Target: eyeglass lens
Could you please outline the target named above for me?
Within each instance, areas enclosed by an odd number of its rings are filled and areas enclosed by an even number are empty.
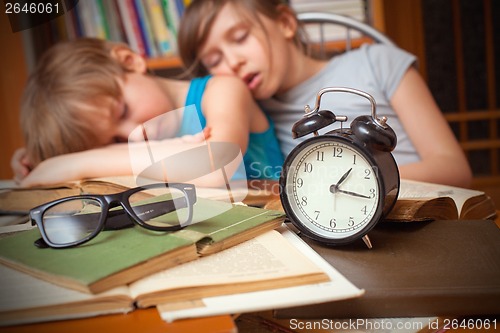
[[[53,243],[59,245],[67,244],[79,241],[93,234],[98,229],[100,220],[102,215],[102,208],[100,202],[93,199],[73,199],[53,206],[45,212],[42,221],[47,238]]]
[[[134,193],[129,198],[129,202],[136,217],[144,224],[155,227],[163,227],[168,228],[182,226],[188,223],[190,209],[184,192],[176,188],[170,187],[159,187]]]
[[[99,231],[101,218],[104,213],[100,202],[94,199],[76,198],[53,206],[45,211],[42,220],[46,236],[53,243],[57,245],[63,245],[81,241]],[[136,219],[149,227],[170,229],[187,225],[190,218],[190,208],[184,192],[172,187],[161,186],[157,188],[142,190],[134,193],[127,199]],[[113,213],[123,212],[123,207],[119,206],[111,209]]]

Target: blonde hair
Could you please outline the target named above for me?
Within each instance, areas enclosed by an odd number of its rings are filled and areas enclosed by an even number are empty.
[[[118,61],[111,57],[112,43],[97,39],[85,38],[57,44],[43,54],[29,78],[25,89],[21,107],[21,122],[27,153],[33,166],[46,159],[57,155],[80,151],[101,146],[110,142],[102,142],[102,137],[98,131],[105,129],[110,115],[103,114],[103,105],[110,102],[110,98],[117,100],[121,97],[121,89],[117,79],[124,75],[125,70]]]
[[[259,13],[273,20],[277,20],[285,10],[293,14],[298,24],[298,28],[294,38],[294,44],[305,53],[307,53],[306,43],[307,39],[303,26],[297,19],[296,14],[286,1],[282,0],[193,0],[190,5],[186,8],[181,21],[178,34],[179,53],[186,69],[186,73],[191,76],[203,76],[208,74],[208,72],[201,62],[198,56],[199,49],[204,43],[208,37],[211,28],[218,14],[225,5],[229,3],[233,4],[240,12],[245,17],[252,22],[255,22],[263,28],[263,24],[257,15]]]

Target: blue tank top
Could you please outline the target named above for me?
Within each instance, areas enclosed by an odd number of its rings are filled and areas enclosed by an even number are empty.
[[[269,128],[263,132],[249,134],[249,142],[246,153],[243,157],[244,165],[244,170],[241,166],[234,175],[232,179],[278,179],[283,165],[283,157],[275,133],[274,124],[268,116]],[[190,135],[198,133],[206,126],[206,119],[203,114],[201,104],[203,94],[210,76],[200,78],[196,78],[192,80],[187,94],[181,127],[176,136]]]

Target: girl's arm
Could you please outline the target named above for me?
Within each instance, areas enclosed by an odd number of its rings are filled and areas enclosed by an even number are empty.
[[[472,176],[470,168],[465,156],[453,133],[432,96],[426,84],[415,68],[409,68],[391,100],[393,106],[410,138],[421,157],[421,161],[404,165],[399,167],[401,178],[432,182],[462,187],[469,187]]]

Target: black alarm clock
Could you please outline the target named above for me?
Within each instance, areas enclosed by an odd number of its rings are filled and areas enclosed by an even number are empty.
[[[362,239],[370,249],[372,246],[367,234],[394,206],[399,192],[400,181],[398,168],[391,151],[395,148],[397,141],[396,134],[386,122],[387,118],[378,119],[376,113],[376,103],[372,96],[362,91],[350,88],[334,87],[323,89],[317,93],[316,107],[312,110],[306,105],[304,117],[295,123],[292,129],[293,139],[313,134],[313,136],[298,144],[290,153],[285,160],[280,180],[280,199],[288,218],[305,236],[327,245],[341,245]],[[319,130],[337,121],[343,122],[347,121],[347,116],[338,116],[328,110],[320,110],[321,95],[328,92],[338,92],[355,94],[367,98],[371,104],[371,115],[363,115],[356,118],[351,122],[350,128],[339,128],[320,135]]]

